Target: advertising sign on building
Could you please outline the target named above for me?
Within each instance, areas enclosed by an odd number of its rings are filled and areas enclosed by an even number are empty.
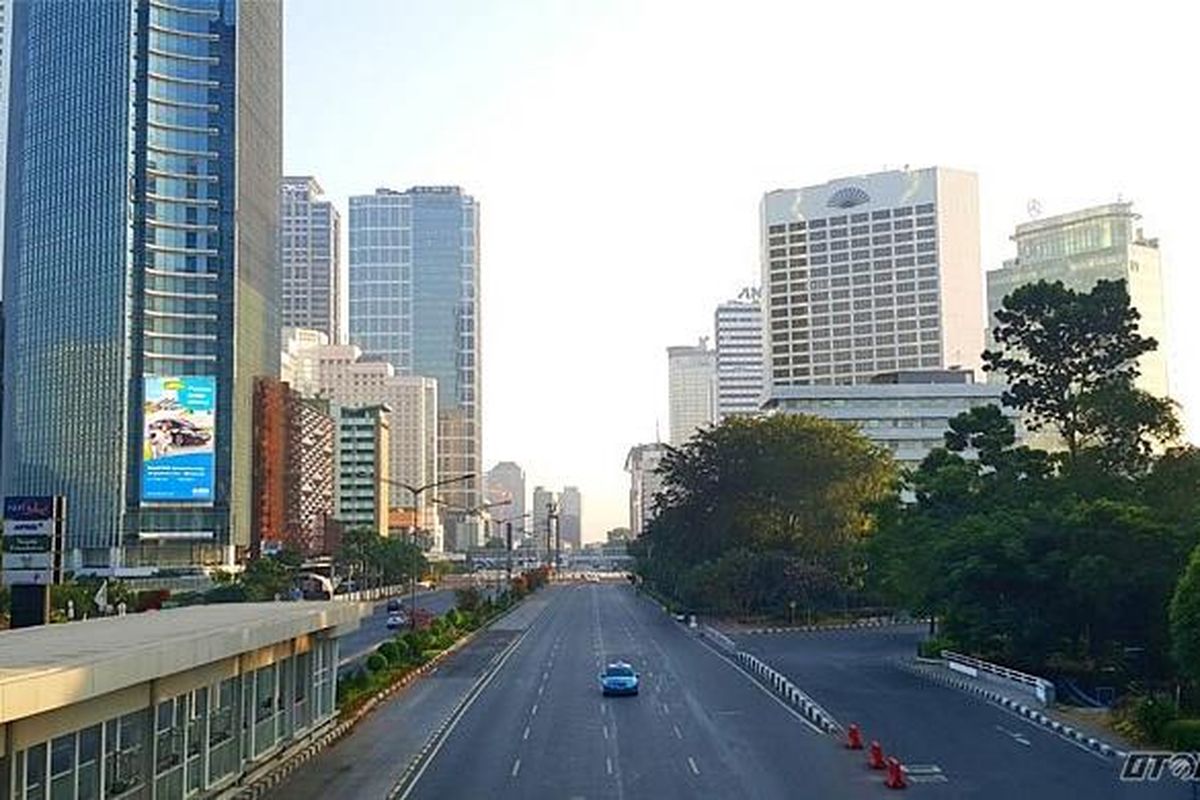
[[[183,502],[210,503],[214,500],[216,380],[211,376],[149,377],[144,379],[144,430],[141,499],[150,502]]]
[[[60,496],[12,496],[4,499],[3,554],[2,561],[4,583],[10,586],[33,585],[47,586],[60,580],[62,547],[65,519],[65,499]]]

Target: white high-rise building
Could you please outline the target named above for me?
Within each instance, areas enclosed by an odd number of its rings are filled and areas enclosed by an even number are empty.
[[[625,469],[630,475],[629,513],[631,537],[636,538],[644,533],[648,524],[654,518],[653,498],[662,487],[663,481],[658,469],[662,459],[666,456],[668,449],[664,443],[650,443],[634,446],[628,453],[625,464]]]
[[[1019,286],[1044,280],[1050,282],[1060,281],[1071,290],[1089,292],[1099,280],[1125,280],[1132,306],[1140,313],[1139,332],[1158,341],[1158,349],[1139,358],[1140,377],[1137,385],[1160,398],[1170,396],[1166,356],[1166,332],[1160,252],[1157,239],[1146,238],[1137,222],[1140,218],[1129,202],[1117,202],[1023,223],[1017,226],[1012,238],[1017,248],[1017,256],[1004,262],[1002,268],[986,273],[989,316],[989,344],[996,313],[1006,296]],[[992,380],[1002,379],[992,373]]]
[[[306,328],[284,327],[281,332],[280,378],[303,397],[315,397],[320,391],[317,358],[305,357],[305,351],[331,344],[325,332]]]
[[[672,446],[682,446],[698,429],[712,424],[716,415],[716,352],[708,347],[707,338],[701,338],[697,346],[680,346],[668,347],[669,392],[669,439]]]
[[[735,414],[752,415],[758,413],[763,399],[763,359],[761,294],[759,288],[746,288],[733,300],[718,305],[715,314],[716,364],[717,398],[716,415],[718,421]]]
[[[346,342],[348,319],[348,298],[346,268],[340,253],[341,224],[340,215],[333,203],[324,199],[322,187],[313,176],[287,176],[282,179],[280,195],[281,321],[284,326],[312,329],[323,332],[332,344]]]
[[[397,375],[393,366],[385,362],[363,362],[358,347],[351,345],[328,345],[302,350],[293,357],[293,370],[300,374],[315,372],[317,376],[318,395],[339,406],[386,405],[389,431],[389,462],[391,479],[417,488],[438,481],[437,383],[434,379],[420,376]],[[421,528],[431,533],[433,550],[442,550],[442,536],[437,509],[432,502],[434,490],[418,497],[416,512]],[[404,487],[391,484],[390,508],[413,509],[413,497]]]
[[[952,368],[979,369],[984,339],[977,177],[972,173],[935,167],[925,169],[892,171],[833,180],[821,185],[766,193],[761,204],[762,268],[765,361],[764,374],[768,395],[776,388],[799,385],[864,383],[878,373],[899,370]]]

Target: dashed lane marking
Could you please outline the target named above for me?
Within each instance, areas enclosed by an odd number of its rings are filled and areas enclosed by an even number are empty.
[[[526,726],[523,733],[522,740],[527,740],[529,737],[531,731],[530,726]]]
[[[511,777],[516,778],[518,775],[520,770],[521,762],[520,758],[517,758],[514,762],[511,772]]]
[[[690,768],[694,775],[699,776],[700,772],[696,763],[692,757],[688,755],[687,761]]]
[[[683,738],[681,731],[678,725],[673,725],[673,731],[677,739],[682,740]]]
[[[613,775],[613,765],[611,757],[606,757],[606,770],[609,775]]]

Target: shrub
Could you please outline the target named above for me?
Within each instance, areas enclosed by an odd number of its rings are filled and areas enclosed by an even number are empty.
[[[1200,752],[1200,719],[1192,718],[1170,720],[1163,727],[1161,743],[1166,747],[1176,751]]]
[[[429,661],[438,655],[440,651],[436,649],[427,649],[422,651],[421,656],[421,663],[425,663]]]
[[[954,650],[954,645],[950,640],[944,637],[934,637],[920,642],[918,646],[918,655],[925,658],[941,658],[941,650]]]
[[[382,655],[378,653],[373,653],[366,659],[366,664],[367,670],[373,673],[383,671],[388,665],[388,660]]]
[[[377,649],[377,653],[385,658],[388,663],[392,665],[399,664],[402,660],[402,656],[399,648],[396,642],[390,640],[382,642]]]
[[[1150,695],[1137,698],[1133,700],[1129,716],[1134,725],[1139,736],[1144,741],[1150,743],[1157,743],[1162,741],[1167,724],[1176,719],[1178,712],[1173,702],[1162,696]]]

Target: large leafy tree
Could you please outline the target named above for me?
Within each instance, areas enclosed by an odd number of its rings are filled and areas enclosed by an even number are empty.
[[[1170,616],[1172,655],[1181,674],[1193,681],[1200,682],[1200,546],[1192,552],[1186,569],[1179,581],[1170,605]]]
[[[997,312],[993,336],[999,348],[983,353],[984,370],[1001,374],[1007,383],[1003,403],[1024,412],[1030,430],[1050,428],[1060,436],[1073,465],[1084,450],[1106,471],[1138,472],[1147,466],[1153,444],[1177,437],[1180,428],[1171,401],[1153,396],[1135,387],[1139,357],[1158,348],[1155,340],[1138,333],[1139,312],[1131,306],[1124,281],[1099,281],[1090,292],[1076,292],[1059,283],[1040,282],[1021,286],[1005,298]]]
[[[668,453],[661,466],[665,485],[657,501],[658,514],[645,536],[633,546],[644,575],[675,595],[745,613],[775,610],[786,603],[824,595],[813,588],[852,581],[860,542],[874,526],[871,508],[894,489],[895,471],[889,456],[849,426],[805,415],[780,415],[762,419],[732,418],[718,426],[698,432],[688,443]]]

